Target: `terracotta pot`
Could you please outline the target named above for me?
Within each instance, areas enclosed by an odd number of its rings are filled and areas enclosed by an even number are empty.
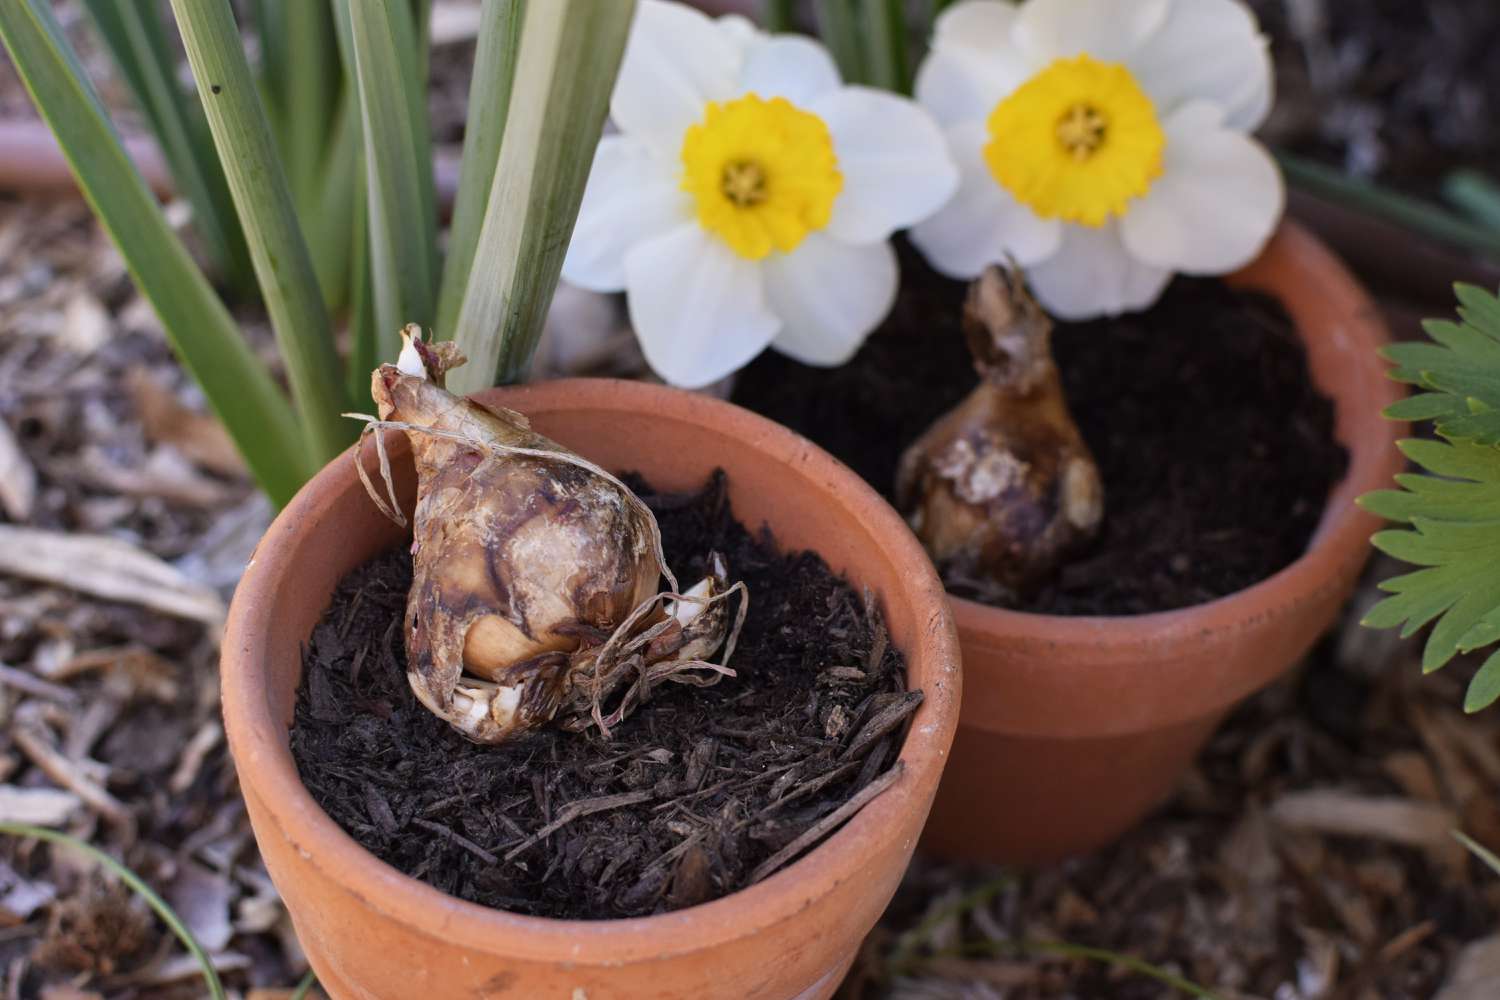
[[[816,549],[836,571],[882,596],[891,638],[907,655],[911,685],[926,693],[901,752],[905,773],[820,847],[764,882],[719,900],[666,915],[611,921],[561,921],[512,915],[446,896],[369,855],[327,817],[301,784],[287,745],[302,648],[342,575],[405,538],[367,498],[347,453],[316,476],[271,525],[236,592],[224,641],[222,686],[226,729],[257,841],[321,984],[336,998],[699,998],[713,996],[822,998],[831,995],[902,877],[926,817],[956,727],[960,684],[957,638],[941,583],[899,517],[863,481],[803,438],[731,404],[658,386],[601,380],[570,380],[484,393],[485,397],[529,414],[537,428],[606,467],[640,470],[662,489],[696,489],[715,466],[725,468],[736,513],[749,525],[768,524],[785,547]],[[414,488],[404,442],[391,450],[408,510]]]
[[[1305,344],[1314,381],[1337,405],[1337,434],[1350,452],[1349,472],[1332,494],[1306,554],[1275,575],[1243,591],[1192,608],[1137,616],[1062,617],[1005,611],[954,598],[967,679],[960,728],[922,846],[941,856],[1007,863],[1044,862],[1098,847],[1128,829],[1170,792],[1229,709],[1295,664],[1334,620],[1352,590],[1379,522],[1353,505],[1358,495],[1388,484],[1404,462],[1393,445],[1404,429],[1379,415],[1401,393],[1375,352],[1389,338],[1372,302],[1333,255],[1306,231],[1288,223],[1257,262],[1231,279],[1237,285],[1265,290],[1285,303]]]

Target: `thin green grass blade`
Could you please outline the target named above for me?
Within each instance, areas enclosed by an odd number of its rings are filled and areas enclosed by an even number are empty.
[[[1500,184],[1490,177],[1475,170],[1459,170],[1448,176],[1443,183],[1443,195],[1456,207],[1475,221],[1500,233]]]
[[[304,1000],[310,995],[310,991],[317,982],[316,974],[310,969],[298,984],[291,994],[288,1000]]]
[[[353,431],[339,415],[347,409],[331,328],[309,252],[263,108],[256,91],[229,0],[171,0],[215,142],[246,237],[263,297],[286,369],[310,456],[317,465],[333,457],[353,439]]]
[[[140,3],[120,3],[116,0],[86,0],[86,9],[159,144],[178,189],[193,207],[193,225],[217,273],[237,290],[247,291],[255,287],[248,252],[206,123],[172,73],[177,62],[168,37],[162,9],[152,0]]]
[[[499,157],[510,102],[526,0],[484,0],[468,106],[460,181],[454,207],[437,314],[437,329],[441,338],[452,339],[472,266]]]
[[[106,853],[75,837],[54,830],[14,823],[0,823],[0,835],[37,839],[64,846],[88,856],[120,879],[130,890],[139,895],[185,946],[199,964],[210,997],[214,1000],[225,1000],[226,995],[209,955],[175,911],[148,885],[130,869]]]
[[[413,102],[425,100],[408,0],[342,0],[337,15],[347,19],[344,26],[353,55],[362,115],[367,192],[368,228],[379,358],[393,359],[399,349],[399,331],[408,322],[430,327],[434,320],[437,270],[435,213],[431,179],[431,158],[425,111]]]
[[[1279,150],[1277,157],[1289,181],[1295,186],[1361,211],[1370,213],[1427,236],[1500,259],[1500,232],[1446,211],[1437,205],[1354,178],[1338,170]]]
[[[123,148],[89,82],[77,72],[78,62],[44,0],[5,0],[0,3],[0,35],[37,108],[53,130],[87,200],[120,251],[138,287],[154,307],[180,360],[202,387],[211,406],[231,434],[261,486],[277,504],[285,503],[314,469],[299,441],[299,431],[290,405],[240,335],[239,329],[162,215],[159,205]]]
[[[551,0],[527,4],[506,128],[478,244],[455,331],[458,343],[471,362],[448,376],[455,391],[468,392],[498,381],[514,381],[523,375],[539,338],[576,218],[635,8],[635,0]]]
[[[1497,875],[1500,875],[1500,857],[1476,841],[1459,831],[1452,831],[1452,835],[1481,861]]]

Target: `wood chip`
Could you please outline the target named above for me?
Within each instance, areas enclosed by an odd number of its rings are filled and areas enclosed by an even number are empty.
[[[1460,952],[1447,982],[1433,1000],[1494,1000],[1496,993],[1496,983],[1500,981],[1500,933],[1468,945]]]
[[[12,431],[4,420],[0,420],[0,506],[12,522],[24,522],[30,519],[36,496],[36,471],[22,451]]]
[[[508,863],[525,850],[578,818],[600,812],[650,801],[655,794],[648,790],[604,796],[569,803],[560,810],[556,818],[506,854],[503,859]]]
[[[216,626],[222,623],[226,611],[223,600],[211,589],[191,581],[170,564],[120,539],[95,535],[80,535],[5,525],[0,525],[0,573],[63,587],[108,600],[137,604],[167,614]]]
[[[228,433],[214,416],[187,407],[168,389],[143,370],[135,369],[128,373],[126,381],[148,439],[156,443],[171,445],[184,456],[205,469],[225,476],[242,477],[247,474],[243,460]]]
[[[1452,810],[1434,804],[1396,797],[1365,796],[1336,789],[1316,789],[1285,794],[1268,809],[1271,820],[1283,829],[1379,840],[1427,849],[1445,861],[1463,861],[1463,849],[1451,836],[1459,821]]]
[[[57,749],[49,729],[35,710],[40,707],[39,703],[29,701],[17,710],[11,735],[16,745],[48,778],[72,792],[91,808],[122,830],[125,841],[133,841],[136,829],[134,817],[126,807],[103,787],[80,763],[70,760]]]
[[[8,784],[0,786],[0,822],[53,828],[60,827],[76,814],[83,804],[82,800],[74,793],[65,790],[43,787],[20,787]]]
[[[842,824],[897,781],[904,772],[904,761],[898,759],[894,765],[863,788],[840,807],[827,815],[755,869],[747,881],[747,885],[754,885],[781,868]]]
[[[182,795],[187,791],[196,778],[208,753],[220,744],[223,738],[223,728],[217,720],[208,720],[195,733],[184,748],[177,767],[168,782],[168,790],[175,795]]]
[[[8,687],[23,693],[68,705],[76,704],[77,698],[74,692],[67,688],[38,677],[26,671],[0,663],[0,686]]]

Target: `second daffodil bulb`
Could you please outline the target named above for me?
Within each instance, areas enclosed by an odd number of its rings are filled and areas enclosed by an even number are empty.
[[[895,298],[899,273],[890,235],[930,215],[954,192],[959,177],[938,126],[917,103],[890,93],[843,84],[831,56],[817,41],[794,35],[767,35],[739,16],[714,19],[681,3],[641,0],[610,106],[617,134],[606,136],[599,146],[562,274],[568,282],[599,292],[625,291],[630,317],[648,362],[668,383],[690,388],[705,386],[737,370],[769,346],[808,364],[837,365],[848,359],[888,312]]]
[[[1174,273],[1220,275],[1250,263],[1272,233],[1284,209],[1283,179],[1268,153],[1249,137],[1272,105],[1271,63],[1253,16],[1238,0],[965,0],[941,15],[916,84],[917,99],[940,121],[961,174],[958,192],[946,206],[912,230],[912,240],[936,268],[953,278],[973,279],[988,265],[1014,260],[1025,268],[1029,285],[1049,312],[1063,319],[1079,319],[1145,308],[1156,300]]]

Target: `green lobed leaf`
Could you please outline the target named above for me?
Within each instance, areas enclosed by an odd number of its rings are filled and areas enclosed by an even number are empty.
[[[160,207],[124,149],[90,83],[45,0],[0,0],[0,35],[34,103],[55,134],[92,209],[117,246],[138,288],[150,300],[179,359],[202,387],[211,407],[229,432],[261,486],[277,504],[285,503],[314,469],[300,443],[297,423],[287,400],[241,336],[238,327],[161,213]]]
[[[1489,657],[1471,680],[1465,696],[1464,709],[1466,713],[1474,713],[1489,707],[1500,699],[1500,652],[1496,652]]]
[[[1411,527],[1376,532],[1371,541],[1376,548],[1422,569],[1384,581],[1380,587],[1392,594],[1369,611],[1363,623],[1374,628],[1402,627],[1403,638],[1432,623],[1433,627],[1423,651],[1423,671],[1438,670],[1460,652],[1469,652],[1500,638],[1500,449],[1470,441],[1409,441],[1402,442],[1402,450],[1433,475],[1408,473],[1397,476],[1398,490],[1378,490],[1359,499],[1364,508]]]

